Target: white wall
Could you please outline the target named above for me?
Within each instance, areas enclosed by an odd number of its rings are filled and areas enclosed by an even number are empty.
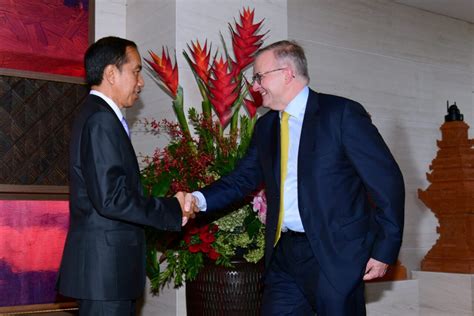
[[[391,149],[403,172],[406,186],[406,215],[404,239],[400,258],[409,270],[419,270],[420,261],[437,239],[436,227],[437,221],[433,214],[417,197],[417,188],[427,189],[428,184],[425,174],[437,151],[436,140],[441,138],[439,128],[444,121],[447,100],[457,102],[468,124],[474,124],[473,90],[474,84],[474,28],[472,24],[430,13],[384,0],[340,0],[336,1],[318,0],[288,1],[288,37],[299,41],[306,50],[310,70],[311,86],[318,91],[345,96],[361,102],[372,116],[373,121]]]
[[[127,13],[126,6],[127,0],[96,0],[92,2],[95,6],[95,29],[94,40],[97,40],[103,37],[110,36],[126,37],[126,17]]]
[[[161,56],[162,47],[168,47],[174,61],[174,54],[176,43],[177,34],[176,5],[175,1],[163,0],[127,0],[127,38],[136,42],[138,46],[142,58],[151,59],[148,51],[152,50],[156,53]],[[141,94],[140,101],[131,109],[127,110],[126,116],[128,121],[132,123],[132,139],[135,150],[141,163],[144,155],[151,155],[156,147],[161,146],[166,143],[166,139],[160,139],[145,132],[140,120],[146,118],[173,118],[173,114],[170,97],[158,87],[147,68],[146,62],[143,59],[143,69],[142,73],[145,81],[145,86]]]
[[[472,104],[474,108],[474,24],[471,24],[469,34],[470,32],[470,37],[467,38],[468,44],[470,41],[471,49],[471,61],[470,65],[471,73],[471,80],[472,100]],[[471,116],[471,120],[469,121],[473,127],[474,129],[474,120]]]

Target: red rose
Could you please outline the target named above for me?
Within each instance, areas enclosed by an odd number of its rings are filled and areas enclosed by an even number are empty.
[[[200,245],[201,244],[194,244],[196,245],[191,245],[189,246],[189,250],[191,253],[195,253],[199,252],[201,248]]]
[[[217,260],[219,258],[220,254],[215,251],[215,249],[211,248],[208,254],[208,257],[213,260]]]
[[[207,232],[203,233],[202,232],[199,236],[202,241],[206,243],[211,243],[215,241],[215,239],[214,235],[211,234]]]
[[[199,229],[199,233],[204,233],[209,231],[209,225],[206,225],[204,226]]]
[[[188,232],[189,235],[193,235],[198,233],[200,230],[200,229],[196,227],[192,227],[194,228],[191,228]]]
[[[209,232],[213,234],[217,232],[218,230],[218,225],[213,224],[213,226],[212,224],[209,230]]]
[[[208,253],[209,252],[211,248],[210,244],[206,243],[201,243],[200,246],[201,251],[205,253]]]

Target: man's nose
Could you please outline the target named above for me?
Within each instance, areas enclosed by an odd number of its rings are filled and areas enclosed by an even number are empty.
[[[140,72],[138,79],[138,86],[142,88],[143,86],[144,88],[145,83],[144,85],[144,80],[142,75]]]
[[[252,83],[252,87],[251,85],[252,90],[257,91],[259,90],[257,89],[261,87],[257,80],[254,80]]]

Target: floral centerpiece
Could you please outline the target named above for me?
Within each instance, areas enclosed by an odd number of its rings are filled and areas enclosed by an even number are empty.
[[[202,98],[202,113],[191,107],[186,115],[184,109],[183,89],[179,84],[177,61],[173,64],[169,51],[163,47],[161,56],[150,51],[151,60],[145,59],[150,70],[159,85],[172,99],[172,105],[177,118],[177,123],[166,120],[158,121],[144,121],[149,132],[168,135],[170,142],[166,147],[155,151],[152,157],[145,157],[146,166],[142,171],[142,180],[147,193],[156,196],[171,196],[179,191],[191,192],[212,182],[231,171],[247,149],[257,117],[257,108],[262,104],[261,96],[253,91],[244,73],[254,60],[253,56],[262,44],[264,34],[258,34],[264,20],[254,24],[254,10],[244,8],[240,16],[240,23],[229,24],[232,41],[233,58],[230,53],[221,34],[223,50],[211,55],[211,45],[192,42],[183,53],[185,59],[191,67]],[[230,266],[232,258],[239,255],[249,262],[257,262],[263,257],[264,237],[265,201],[261,191],[227,214],[217,219],[205,215],[187,224],[181,233],[167,233],[147,230],[147,271],[153,292],[158,292],[160,287],[172,281],[177,288],[185,281],[194,279],[207,260],[222,265]],[[164,262],[168,263],[163,270],[159,265]]]

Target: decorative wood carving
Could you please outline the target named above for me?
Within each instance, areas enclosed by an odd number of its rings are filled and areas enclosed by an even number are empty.
[[[435,158],[430,166],[431,173],[427,173],[427,179],[431,183],[425,191],[418,189],[419,197],[433,212],[439,221],[437,229],[439,237],[436,243],[421,262],[421,270],[427,271],[465,273],[474,273],[474,139],[468,139],[468,125],[462,121],[462,116],[456,106],[452,105],[449,109],[449,113],[446,117],[446,122],[441,126],[442,140],[437,142],[439,149]],[[456,110],[457,114],[453,115]]]

